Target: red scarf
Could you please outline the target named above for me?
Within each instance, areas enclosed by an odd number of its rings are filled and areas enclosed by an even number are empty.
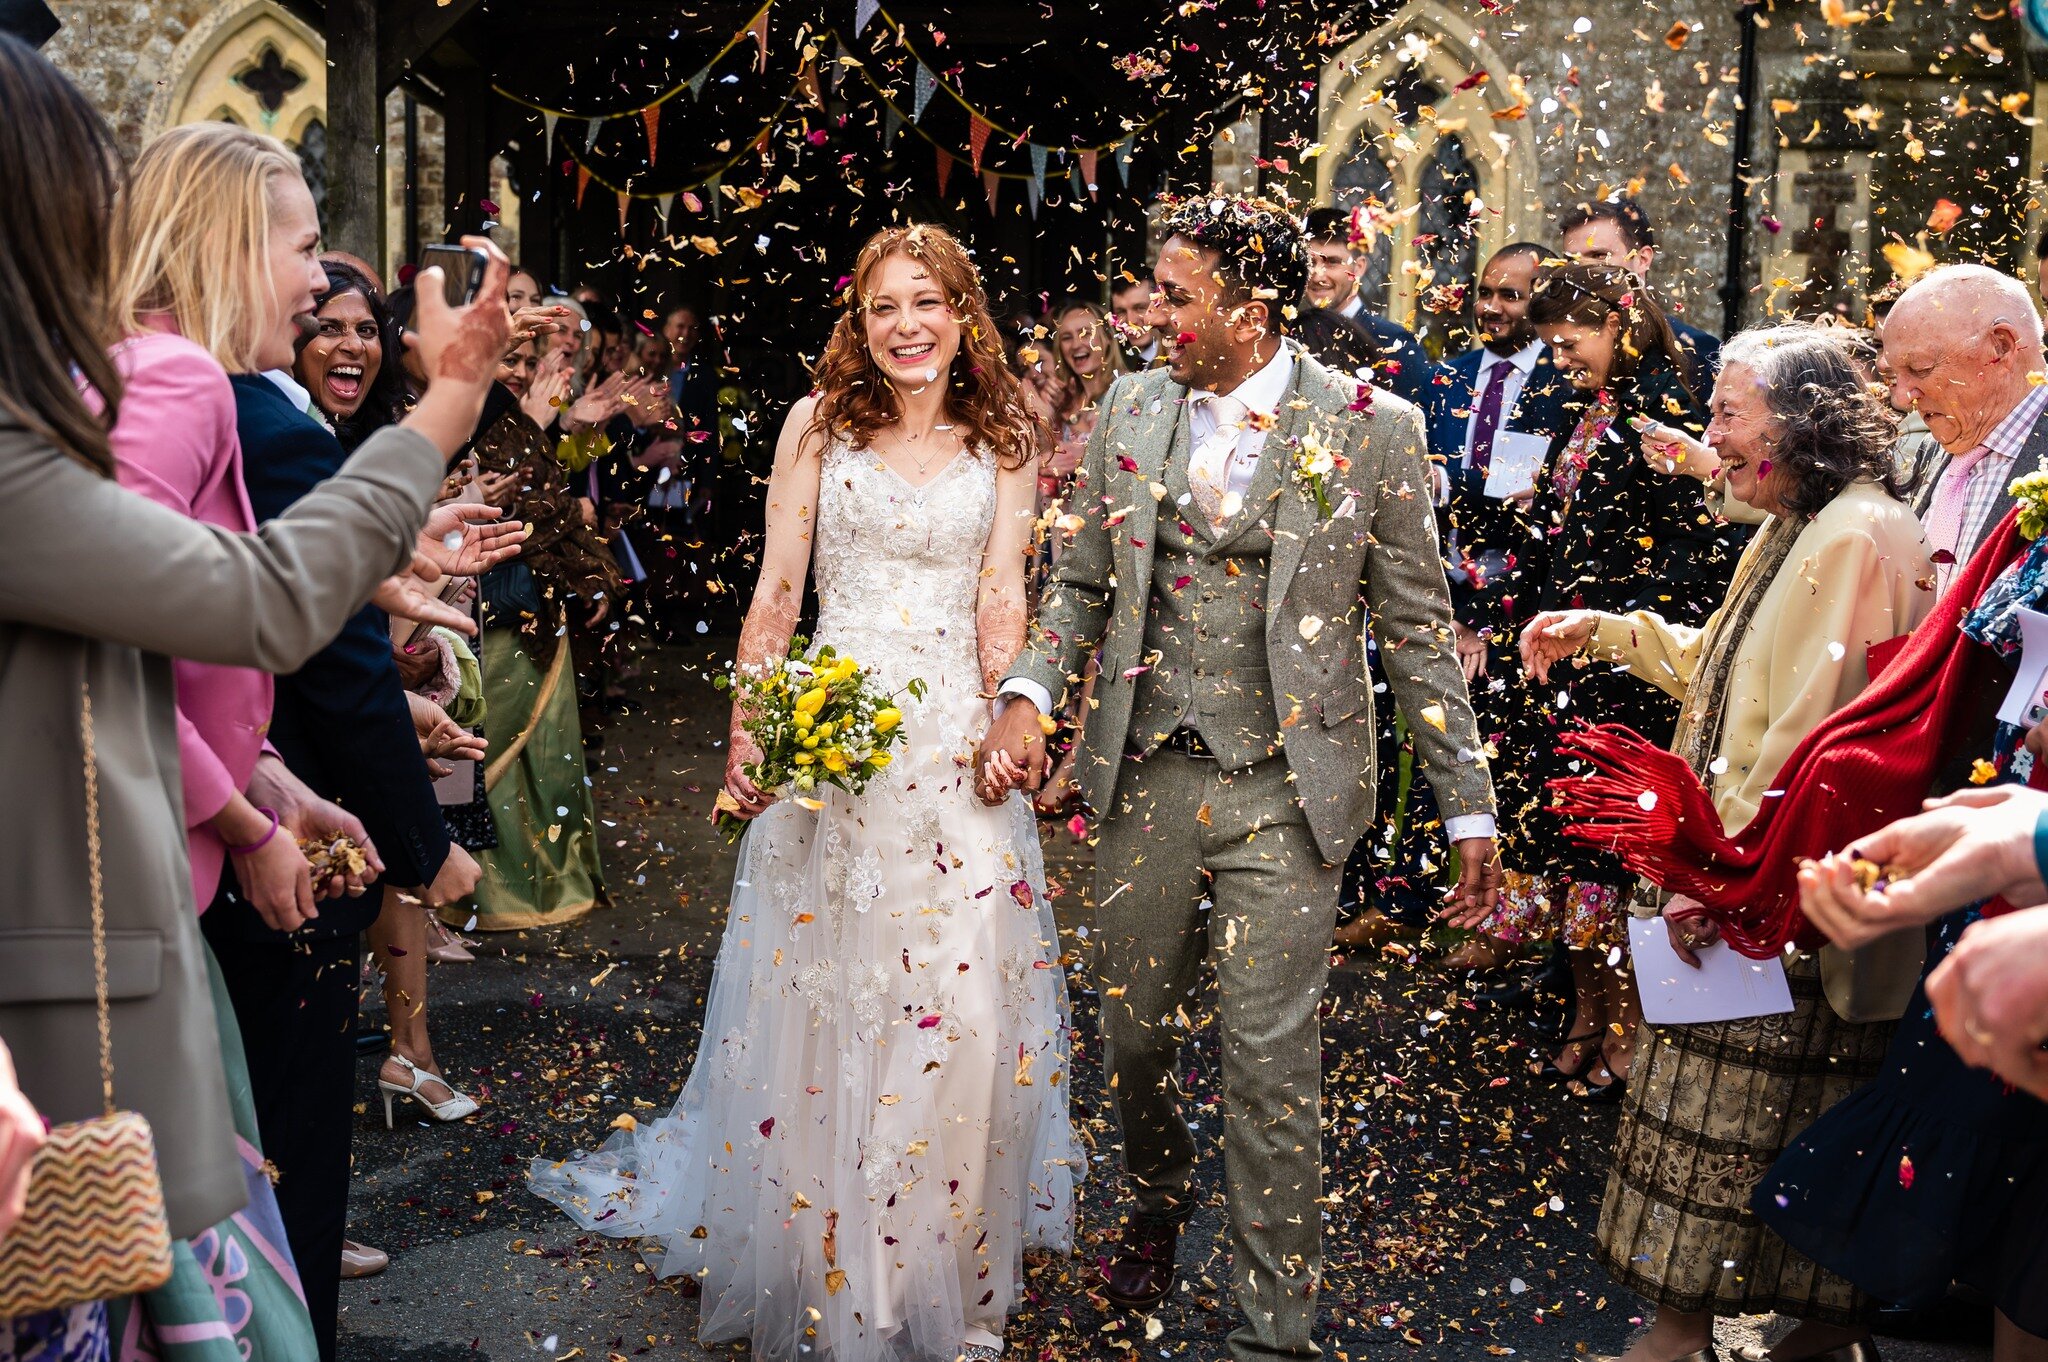
[[[1984,591],[2025,548],[2015,512],[2007,515],[1959,574],[1948,592],[1861,694],[1817,725],[1789,756],[1755,817],[1739,833],[1727,834],[1707,790],[1684,760],[1618,725],[1601,725],[1562,736],[1562,754],[1588,762],[1598,772],[1551,781],[1566,834],[1583,845],[1611,852],[1630,870],[1675,893],[1698,899],[1735,949],[1752,958],[1772,957],[1791,943],[1810,950],[1826,940],[1800,913],[1797,874],[1801,862],[1842,847],[1920,809],[1937,773],[1987,702],[1995,702],[1993,653],[1958,634],[1958,625]]]

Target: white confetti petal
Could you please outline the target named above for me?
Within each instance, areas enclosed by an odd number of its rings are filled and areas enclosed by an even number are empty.
[[[1645,790],[1639,794],[1636,801],[1641,809],[1647,811],[1654,810],[1658,802],[1658,797],[1653,791]]]

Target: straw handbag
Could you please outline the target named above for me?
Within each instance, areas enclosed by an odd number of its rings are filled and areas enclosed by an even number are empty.
[[[90,870],[91,923],[100,1064],[104,1108],[102,1116],[54,1126],[32,1166],[24,1215],[0,1241],[0,1320],[151,1291],[169,1280],[172,1272],[171,1244],[152,1132],[141,1114],[116,1110],[114,1105],[109,996],[107,981],[97,774],[89,689],[84,692],[81,711]]]

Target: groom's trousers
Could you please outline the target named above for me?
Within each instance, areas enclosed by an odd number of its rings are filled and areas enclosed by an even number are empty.
[[[1225,1166],[1235,1295],[1246,1321],[1229,1340],[1239,1360],[1311,1357],[1321,1259],[1320,1018],[1341,868],[1324,862],[1296,799],[1284,756],[1226,773],[1217,761],[1162,747],[1143,759],[1126,756],[1114,807],[1102,821],[1096,859],[1097,957],[1107,1067],[1123,1137],[1127,1172],[1141,1212],[1170,1218],[1187,1215],[1196,1153],[1173,1080],[1179,1047],[1196,1008],[1200,966],[1206,958],[1218,980]]]

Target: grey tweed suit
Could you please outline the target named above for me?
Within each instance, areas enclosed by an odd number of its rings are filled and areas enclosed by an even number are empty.
[[[1099,646],[1102,666],[1077,765],[1086,797],[1101,817],[1096,874],[1096,935],[1106,1051],[1133,1192],[1145,1213],[1184,1216],[1196,1152],[1171,1079],[1205,956],[1219,978],[1226,1164],[1235,1293],[1247,1320],[1230,1339],[1236,1358],[1312,1357],[1320,1247],[1319,1022],[1341,862],[1372,817],[1376,733],[1364,651],[1370,616],[1390,683],[1446,816],[1493,812],[1493,792],[1449,630],[1450,610],[1429,495],[1420,410],[1381,391],[1355,412],[1356,387],[1293,347],[1295,369],[1239,515],[1216,533],[1185,502],[1190,441],[1185,389],[1161,369],[1121,379],[1106,396],[1068,508],[1083,521],[1056,565],[1032,645],[1013,673],[1061,696]],[[1327,478],[1328,517],[1290,468],[1295,451],[1317,442],[1349,462]],[[1212,758],[1166,742],[1179,729],[1195,734]]]

